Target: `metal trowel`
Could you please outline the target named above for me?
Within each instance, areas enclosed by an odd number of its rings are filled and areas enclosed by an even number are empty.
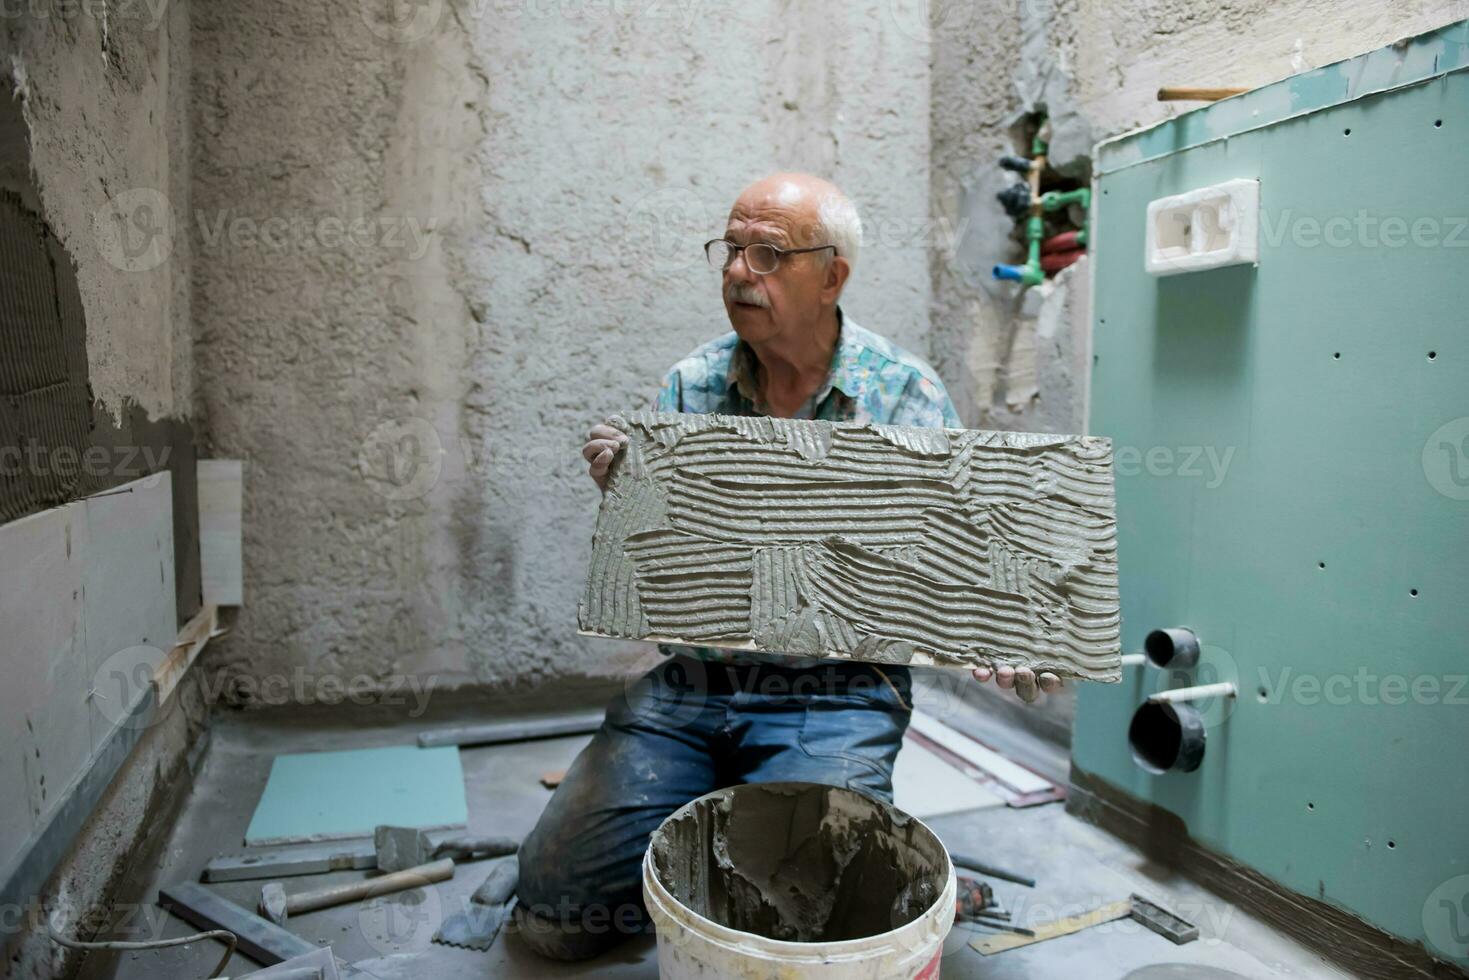
[[[515,908],[514,894],[518,885],[518,859],[512,856],[496,864],[485,881],[474,893],[464,909],[449,916],[431,939],[434,943],[480,950],[488,950]]]

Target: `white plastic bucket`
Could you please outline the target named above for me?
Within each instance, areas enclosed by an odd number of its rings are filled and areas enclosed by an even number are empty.
[[[955,873],[943,844],[922,822],[887,805],[845,789],[820,787],[860,802],[895,816],[907,835],[938,868],[943,880],[936,900],[913,919],[891,930],[859,938],[812,942],[778,940],[719,924],[682,903],[664,884],[655,865],[654,848],[671,823],[689,816],[698,804],[754,789],[815,788],[812,784],[778,783],[731,787],[692,801],[669,818],[654,836],[643,862],[644,899],[657,933],[659,972],[663,980],[708,980],[727,977],[790,980],[817,978],[821,980],[934,980],[938,975],[945,940],[953,924],[956,894]]]

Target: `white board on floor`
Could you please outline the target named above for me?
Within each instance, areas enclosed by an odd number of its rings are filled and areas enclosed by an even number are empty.
[[[896,760],[893,779],[894,805],[904,812],[921,819],[947,814],[1004,805],[1006,801],[913,739],[905,739]]]

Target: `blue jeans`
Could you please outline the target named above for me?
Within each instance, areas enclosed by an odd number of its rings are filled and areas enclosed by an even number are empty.
[[[734,784],[774,781],[801,781],[846,787],[891,803],[893,765],[910,716],[911,680],[907,667],[844,663],[795,669],[763,664],[732,666],[673,656],[633,683],[609,704],[603,726],[576,759],[521,849],[518,916],[523,939],[539,952],[562,960],[593,956],[647,925],[641,890],[641,862],[652,832],[674,811],[692,799]]]

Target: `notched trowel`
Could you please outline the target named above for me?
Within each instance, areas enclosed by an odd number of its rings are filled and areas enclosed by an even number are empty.
[[[464,909],[449,916],[432,938],[433,943],[485,951],[490,948],[504,924],[511,916],[515,903],[514,896],[518,883],[518,859],[512,856],[495,864],[487,878],[474,893]]]

